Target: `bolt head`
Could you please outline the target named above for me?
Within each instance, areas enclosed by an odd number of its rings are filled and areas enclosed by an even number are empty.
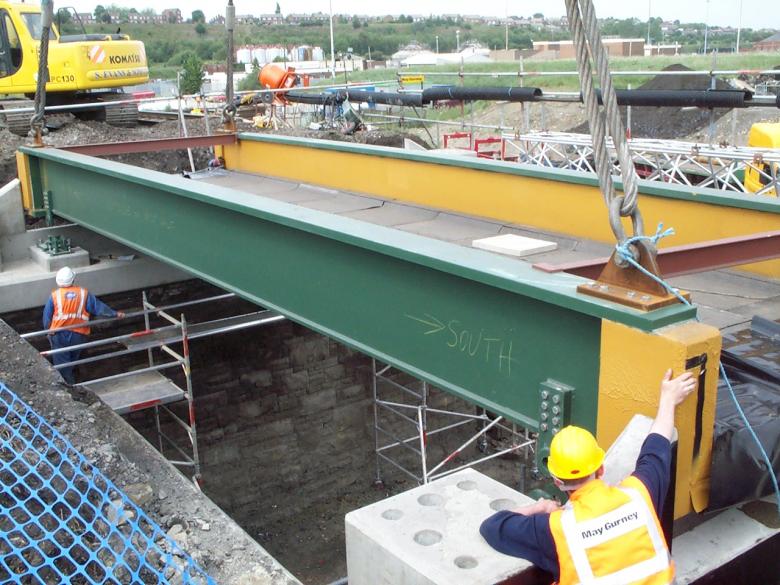
[[[633,291],[627,291],[626,294],[629,298],[633,298],[634,297],[636,293]]]
[[[648,295],[642,295],[641,300],[644,301],[648,301],[652,298]]]
[[[553,414],[556,415],[560,414],[560,409],[558,406],[554,406],[552,409]]]
[[[560,423],[560,418],[556,416],[557,417],[553,417],[551,423],[556,426]]]
[[[546,421],[548,417],[548,413],[546,412],[542,412],[540,416],[540,417],[542,421]]]
[[[549,394],[550,393],[546,390],[542,390],[541,393],[541,397],[544,401],[545,400],[548,398]]]
[[[555,395],[552,397],[552,401],[554,404],[558,404],[560,401],[560,397],[559,395]]]
[[[542,422],[540,426],[540,430],[543,431],[543,432],[548,430],[548,426],[547,423]]]
[[[547,401],[543,401],[540,406],[541,410],[545,411],[546,410],[549,408],[549,404]]]

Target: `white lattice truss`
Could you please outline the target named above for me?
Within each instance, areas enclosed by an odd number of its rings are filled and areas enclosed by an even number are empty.
[[[640,177],[646,180],[711,188],[726,191],[749,193],[744,181],[746,169],[754,169],[759,175],[762,186],[754,195],[780,193],[778,187],[780,164],[780,150],[774,149],[730,146],[704,145],[680,141],[645,139],[631,139],[629,143]],[[590,134],[546,133],[504,134],[503,158],[528,164],[587,172],[595,172]],[[608,144],[612,162],[615,166],[615,174],[619,175],[616,152],[610,140]]]

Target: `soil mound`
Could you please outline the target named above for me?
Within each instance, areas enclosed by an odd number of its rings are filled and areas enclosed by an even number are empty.
[[[675,107],[633,107],[632,112],[632,121],[631,128],[633,137],[664,139],[680,139],[706,128],[710,121],[710,110]],[[657,75],[638,88],[649,90],[709,90],[711,81],[708,75],[682,75]],[[681,64],[674,64],[667,67],[662,71],[691,71],[691,69]],[[589,127],[586,121],[569,131],[578,133],[590,133]],[[714,117],[716,121],[731,110],[725,109],[714,109]],[[716,89],[730,89],[729,85],[721,80],[716,80]],[[621,115],[625,125],[627,121],[626,108],[621,106]]]

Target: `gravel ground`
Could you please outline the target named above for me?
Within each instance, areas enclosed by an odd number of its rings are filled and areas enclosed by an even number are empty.
[[[93,396],[70,388],[37,352],[4,322],[0,320],[0,378],[5,384],[63,434],[93,464],[124,491],[218,582],[245,585],[291,585],[297,583],[275,560],[164,459],[129,426]]]

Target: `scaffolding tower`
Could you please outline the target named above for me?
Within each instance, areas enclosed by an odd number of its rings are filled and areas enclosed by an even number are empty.
[[[372,382],[376,467],[376,482],[382,483],[382,462],[390,464],[420,484],[426,484],[434,480],[508,454],[523,451],[526,455],[533,453],[535,440],[529,431],[507,421],[501,416],[493,417],[482,408],[473,413],[433,408],[430,406],[433,389],[425,381],[413,380],[413,386],[393,380],[393,376],[401,372],[372,358]],[[432,463],[428,445],[429,438],[470,424],[478,425],[478,430],[440,461]],[[402,421],[414,429],[415,433],[402,439],[383,423],[385,413],[398,421]],[[509,445],[489,453],[488,434],[492,429],[500,429],[508,435]],[[419,456],[419,472],[407,467],[396,456],[402,449],[413,454],[415,459]],[[430,414],[454,421],[435,428],[429,419]],[[474,443],[480,455],[473,459],[468,456],[465,449]],[[389,389],[396,389],[401,397],[395,401],[384,398]],[[454,467],[450,465],[458,458],[465,462]]]

